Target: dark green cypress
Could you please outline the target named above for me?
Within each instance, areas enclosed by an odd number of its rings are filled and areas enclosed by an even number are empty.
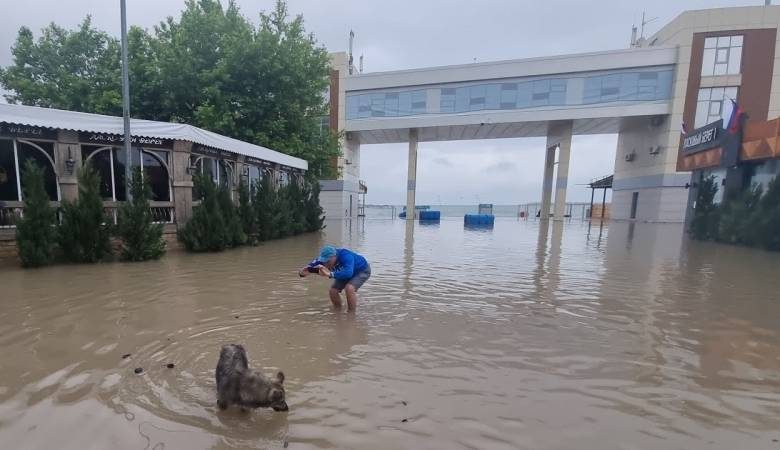
[[[45,189],[44,170],[32,161],[28,159],[23,169],[23,190],[25,205],[23,217],[17,222],[16,237],[19,257],[23,267],[38,267],[51,263],[53,258],[53,248],[56,237],[56,231],[54,226],[56,221],[56,212],[50,205],[50,200]]]
[[[166,245],[163,236],[163,224],[154,224],[149,201],[151,197],[151,188],[143,179],[140,168],[135,167],[132,175],[131,188],[132,200],[123,204],[119,209],[117,235],[122,241],[121,259],[128,261],[140,261],[158,259],[165,253]]]
[[[109,256],[111,252],[109,238],[110,222],[105,215],[103,208],[103,203],[100,193],[100,181],[98,173],[87,164],[78,173],[79,198],[74,202],[63,201],[61,211],[61,222],[57,230],[58,243],[64,257],[67,261],[81,263],[88,262],[92,263],[100,261]]]

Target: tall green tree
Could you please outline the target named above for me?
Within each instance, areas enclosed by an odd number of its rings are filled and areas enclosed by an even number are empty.
[[[16,237],[19,256],[23,267],[37,267],[49,264],[53,257],[53,248],[55,241],[55,230],[56,212],[50,205],[49,197],[45,189],[44,178],[44,170],[30,159],[24,164],[23,189],[25,204],[24,215],[16,224]]]
[[[134,27],[129,30],[129,65],[131,84],[131,111],[136,118],[188,123],[308,160],[310,173],[322,179],[336,176],[330,162],[339,152],[338,135],[320,128],[320,118],[329,113],[325,94],[329,81],[329,60],[327,52],[305,28],[302,16],[290,17],[285,2],[279,0],[270,12],[260,12],[257,26],[247,19],[232,0],[224,6],[217,0],[188,0],[179,18],[170,17],[150,31]],[[13,47],[14,64],[0,70],[0,85],[11,93],[5,95],[9,102],[117,115],[121,114],[120,64],[118,40],[94,28],[88,16],[76,30],[66,30],[51,23],[37,40],[28,28],[22,28]]]
[[[98,173],[87,163],[78,173],[78,183],[79,197],[75,202],[63,201],[61,209],[61,222],[57,231],[59,247],[67,261],[81,263],[92,263],[100,261],[110,255],[109,226],[103,208],[103,203],[100,193],[100,179]]]
[[[163,236],[163,225],[154,223],[150,207],[151,189],[149,185],[143,178],[140,168],[135,167],[132,174],[131,187],[132,201],[123,203],[119,208],[118,223],[116,229],[117,235],[122,241],[121,259],[128,261],[142,261],[160,258],[165,253],[166,245]]]
[[[13,64],[0,70],[0,84],[10,92],[4,96],[11,103],[57,108],[88,112],[117,115],[122,113],[120,89],[120,47],[116,39],[93,27],[91,19],[88,15],[76,30],[67,30],[52,23],[43,29],[40,37],[36,40],[28,27],[22,27],[12,48]]]

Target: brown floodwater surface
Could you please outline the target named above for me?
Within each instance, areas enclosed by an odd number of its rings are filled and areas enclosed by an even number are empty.
[[[577,221],[540,228],[538,223],[499,218],[493,230],[464,230],[460,220],[411,227],[399,219],[330,223],[324,232],[216,254],[171,253],[158,262],[51,267],[37,270],[0,267],[0,447],[4,449],[199,449],[203,448],[388,449],[780,449],[780,255],[742,248],[687,241],[680,226],[614,223],[602,228]],[[289,412],[217,410],[214,371],[221,344],[241,342],[247,349],[251,365],[269,374],[284,369]],[[374,274],[361,290],[357,315],[330,310],[326,279],[297,277],[296,269],[310,260],[324,242],[351,247],[368,257]]]

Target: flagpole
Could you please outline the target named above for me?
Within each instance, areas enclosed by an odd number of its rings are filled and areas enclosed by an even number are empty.
[[[121,18],[121,48],[122,70],[123,119],[124,125],[124,148],[126,157],[125,170],[126,200],[131,201],[131,190],[132,174],[131,167],[132,163],[131,152],[131,140],[130,119],[129,82],[127,25],[126,14],[126,0],[120,0]]]

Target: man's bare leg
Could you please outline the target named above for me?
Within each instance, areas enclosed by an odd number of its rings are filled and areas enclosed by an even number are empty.
[[[330,288],[329,293],[330,299],[334,308],[340,309],[342,306],[342,302],[340,294],[338,290],[334,288]]]
[[[353,312],[356,310],[358,295],[357,297],[357,292],[353,285],[347,284],[345,288],[345,292],[346,294],[348,311]]]

